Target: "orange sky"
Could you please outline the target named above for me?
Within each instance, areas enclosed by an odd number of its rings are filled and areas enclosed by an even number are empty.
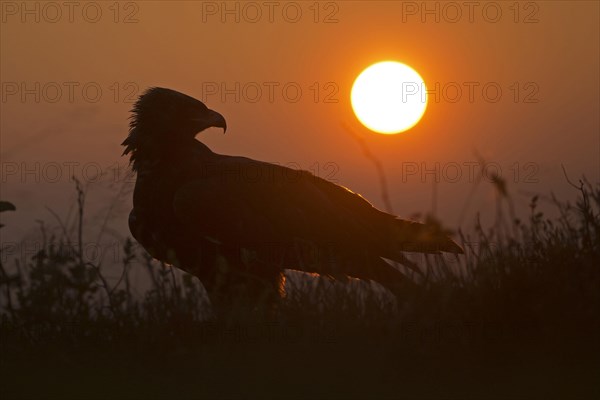
[[[447,225],[455,229],[473,183],[470,174],[478,154],[501,169],[520,211],[526,210],[531,193],[549,194],[551,190],[567,198],[576,194],[566,183],[560,165],[564,163],[573,179],[585,174],[592,183],[600,181],[599,100],[599,3],[558,1],[521,3],[516,10],[513,2],[474,2],[472,16],[463,2],[338,1],[334,2],[272,2],[272,16],[266,2],[153,2],[104,2],[80,3],[70,11],[61,3],[29,3],[27,11],[21,2],[2,2],[0,71],[2,86],[1,113],[2,199],[16,203],[19,212],[4,217],[3,240],[18,238],[34,227],[34,219],[51,220],[45,205],[65,215],[75,196],[68,179],[70,168],[80,177],[91,178],[98,167],[110,175],[109,166],[126,165],[120,144],[127,132],[128,94],[136,95],[149,86],[167,86],[201,99],[226,117],[229,127],[226,135],[210,130],[197,137],[217,152],[240,155],[309,169],[361,193],[379,207],[383,207],[376,172],[342,124],[357,132],[385,167],[394,211],[402,216],[431,211],[433,178],[437,168],[437,213]],[[404,62],[419,71],[429,88],[440,87],[439,101],[431,101],[421,122],[411,130],[395,136],[373,134],[360,125],[351,112],[349,95],[353,79],[368,65],[388,58]],[[469,225],[475,212],[494,213],[494,194],[490,184],[478,187],[463,225]],[[110,178],[89,187],[90,219],[111,200]],[[123,232],[131,199],[125,198],[114,222],[115,231]],[[483,87],[501,87],[502,97],[494,103],[481,91]],[[462,97],[454,103],[455,87],[462,87]],[[296,102],[290,101],[298,87],[303,91]],[[476,88],[469,100],[468,82]],[[256,87],[264,89],[256,102]],[[222,84],[233,92],[221,93]],[[274,88],[271,102],[268,87]],[[217,87],[217,94],[205,93]]]

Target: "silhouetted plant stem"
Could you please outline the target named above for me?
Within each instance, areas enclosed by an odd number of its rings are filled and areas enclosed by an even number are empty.
[[[356,134],[354,131],[344,124],[341,126],[356,140],[360,147],[364,156],[374,164],[379,179],[381,191],[381,197],[387,212],[393,214],[393,208],[389,197],[389,193],[387,185],[387,181],[384,169],[380,161],[370,150],[364,139]]]
[[[78,249],[79,259],[80,265],[84,266],[83,251],[83,218],[84,210],[85,194],[82,188],[79,180],[74,176],[72,178],[75,182],[77,194],[78,218],[78,232]]]

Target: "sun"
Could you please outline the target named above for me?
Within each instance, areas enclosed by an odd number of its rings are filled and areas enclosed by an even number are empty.
[[[413,69],[407,65],[394,61],[382,61],[374,64],[365,69],[356,79],[353,85],[351,93],[351,102],[355,115],[363,125],[375,132],[386,134],[395,134],[408,130],[418,123],[425,111],[427,104],[427,94],[424,82],[420,75]]]

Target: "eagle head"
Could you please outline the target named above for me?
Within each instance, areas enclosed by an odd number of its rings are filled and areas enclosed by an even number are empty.
[[[206,107],[204,103],[194,98],[171,89],[156,87],[152,87],[145,91],[136,102],[131,112],[129,135],[121,145],[125,146],[124,155],[131,153],[131,162],[136,170],[136,158],[139,158],[141,152],[154,153],[158,150],[167,148],[173,145],[179,145],[190,141],[200,132],[210,127],[220,127],[226,131],[227,126],[224,117],[220,114]]]

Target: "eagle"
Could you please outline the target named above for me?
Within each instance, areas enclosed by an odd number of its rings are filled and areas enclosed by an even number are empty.
[[[398,296],[415,284],[386,259],[414,268],[403,252],[440,253],[462,253],[461,247],[436,225],[402,219],[378,209],[359,194],[305,171],[243,157],[218,154],[196,139],[197,134],[211,127],[227,129],[226,119],[197,99],[171,89],[152,86],[138,98],[131,111],[129,132],[122,144],[133,171],[137,174],[133,196],[133,207],[128,220],[131,233],[152,257],[198,277],[208,293],[213,308],[217,313],[236,306],[254,309],[276,303],[285,295],[285,269],[299,270],[335,279],[357,278],[377,282]]]

